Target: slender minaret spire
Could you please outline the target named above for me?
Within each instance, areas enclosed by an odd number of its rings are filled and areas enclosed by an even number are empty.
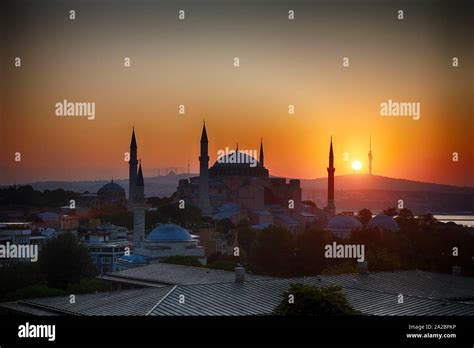
[[[334,193],[334,174],[335,170],[334,165],[334,158],[332,140],[332,135],[331,138],[330,146],[329,159],[329,165],[327,169],[328,173],[328,200],[327,205],[325,209],[329,214],[334,215],[335,214]]]
[[[210,204],[209,193],[209,173],[208,164],[209,160],[208,151],[208,140],[206,127],[204,122],[201,138],[200,145],[200,155],[199,159],[200,163],[199,189],[199,207],[204,215],[209,215],[213,212]]]
[[[145,183],[143,179],[142,164],[142,160],[140,160],[140,166],[138,167],[138,171],[137,180],[135,185],[136,191],[135,195],[137,202],[143,200],[145,197]]]
[[[368,155],[369,163],[369,174],[372,175],[372,160],[373,158],[371,150],[371,137],[370,135],[369,142],[369,151]]]
[[[133,233],[133,237],[134,247],[137,248],[145,236],[145,207],[144,186],[144,182],[142,170],[141,159],[140,162],[136,182],[133,212],[134,222]]]
[[[238,140],[236,143],[236,150],[235,150],[237,153],[238,149]]]
[[[133,203],[134,198],[136,189],[137,173],[137,166],[138,162],[137,157],[137,144],[134,129],[133,127],[130,148],[129,173],[129,203]]]
[[[261,137],[260,152],[259,157],[259,161],[261,166],[264,167],[264,155],[263,144],[263,140]]]

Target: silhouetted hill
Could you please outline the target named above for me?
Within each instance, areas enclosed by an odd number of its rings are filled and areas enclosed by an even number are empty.
[[[335,176],[335,190],[377,190],[400,191],[432,192],[447,193],[469,193],[474,194],[474,187],[462,187],[424,182],[393,178],[381,176],[365,174],[354,174],[350,175]],[[316,178],[318,179],[306,180],[301,180],[301,185],[303,189],[327,189],[327,178]]]
[[[145,184],[145,193],[148,197],[159,196],[159,197],[172,195],[176,191],[177,185],[179,180],[198,175],[196,174],[169,174],[165,176],[151,177],[144,178]],[[100,187],[111,181],[109,180],[101,180],[97,181],[55,181],[37,182],[29,184],[36,190],[41,190],[61,188],[81,193],[87,192],[92,193],[96,193]],[[128,195],[128,179],[114,179],[115,182],[123,187]]]
[[[385,208],[397,206],[398,200],[403,200],[404,206],[417,214],[431,213],[436,214],[448,214],[455,213],[472,214],[474,207],[474,187],[462,187],[422,182],[364,174],[335,176],[335,195],[336,207],[338,211],[358,211],[362,208],[368,208],[375,212],[379,212]],[[327,177],[310,180],[302,180],[301,185],[303,189],[303,198],[315,201],[318,206],[322,207],[326,205],[327,189]]]

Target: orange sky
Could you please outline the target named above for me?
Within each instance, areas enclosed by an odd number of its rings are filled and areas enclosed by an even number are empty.
[[[64,7],[50,7],[42,20],[32,9],[14,23],[20,27],[23,20],[27,29],[7,30],[8,43],[1,63],[6,83],[3,87],[0,124],[1,158],[0,184],[53,180],[72,180],[125,178],[129,170],[122,157],[129,147],[131,128],[135,124],[139,149],[146,175],[156,175],[157,168],[191,166],[191,171],[198,171],[199,141],[203,118],[207,123],[212,163],[218,151],[239,142],[240,149],[258,149],[260,138],[264,139],[266,165],[273,175],[304,178],[325,177],[330,135],[334,140],[336,175],[352,173],[350,162],[360,160],[366,173],[369,136],[372,135],[373,169],[375,174],[423,181],[474,186],[473,169],[473,55],[463,22],[441,30],[438,21],[445,14],[413,8],[405,23],[397,23],[391,8],[376,12],[369,10],[352,17],[329,8],[304,11],[294,24],[276,14],[286,6],[277,7],[265,18],[260,8],[235,13],[231,22],[225,12],[194,8],[184,24],[174,19],[174,9],[162,12],[158,21],[140,7],[126,16],[120,11],[109,17],[82,3],[80,20],[71,23],[64,19]],[[63,100],[96,103],[96,119],[56,117],[54,105]],[[380,116],[380,104],[390,99],[401,102],[420,102],[421,118],[416,121],[408,117],[392,118]],[[22,57],[22,68],[14,68],[13,58]],[[460,67],[451,67],[452,56],[460,57]],[[342,57],[350,57],[350,68],[342,68]],[[123,57],[131,57],[131,68],[123,67]],[[178,115],[178,104],[185,104],[186,115]],[[22,152],[22,162],[14,162],[14,152]],[[295,115],[288,115],[288,104],[295,105]],[[236,69],[232,64],[237,55],[242,65]],[[452,152],[459,152],[459,162],[452,162]],[[351,161],[342,161],[346,151]]]

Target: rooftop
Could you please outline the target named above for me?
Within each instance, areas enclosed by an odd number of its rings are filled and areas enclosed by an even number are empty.
[[[256,280],[247,280],[242,283],[228,282],[167,286],[93,294],[77,295],[75,304],[70,304],[67,296],[26,300],[0,304],[0,309],[32,314],[43,315],[43,311],[52,314],[87,315],[121,315],[194,316],[217,315],[237,316],[248,315],[268,315],[272,313],[291,283],[301,283],[318,286],[334,284],[340,285],[350,304],[364,315],[474,315],[474,304],[466,302],[474,297],[474,279],[419,271],[374,273],[366,275],[352,274],[298,278],[267,278]],[[186,306],[179,302],[180,295],[185,295]],[[398,303],[398,296],[401,292],[404,297],[404,303]]]
[[[167,284],[178,285],[203,284],[207,284],[223,282],[235,282],[235,276],[234,272],[205,268],[187,266],[162,263],[154,263],[148,265],[106,274],[101,277],[103,279],[127,283],[131,281],[139,281],[143,283],[147,283],[151,286]],[[246,274],[246,280],[269,279],[271,277],[250,274]]]

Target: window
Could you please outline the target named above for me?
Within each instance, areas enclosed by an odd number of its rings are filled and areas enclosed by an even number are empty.
[[[104,264],[109,263],[111,262],[111,258],[109,257],[102,257],[101,259],[101,263]]]
[[[93,256],[92,258],[91,256],[92,263],[97,263],[97,257]]]

